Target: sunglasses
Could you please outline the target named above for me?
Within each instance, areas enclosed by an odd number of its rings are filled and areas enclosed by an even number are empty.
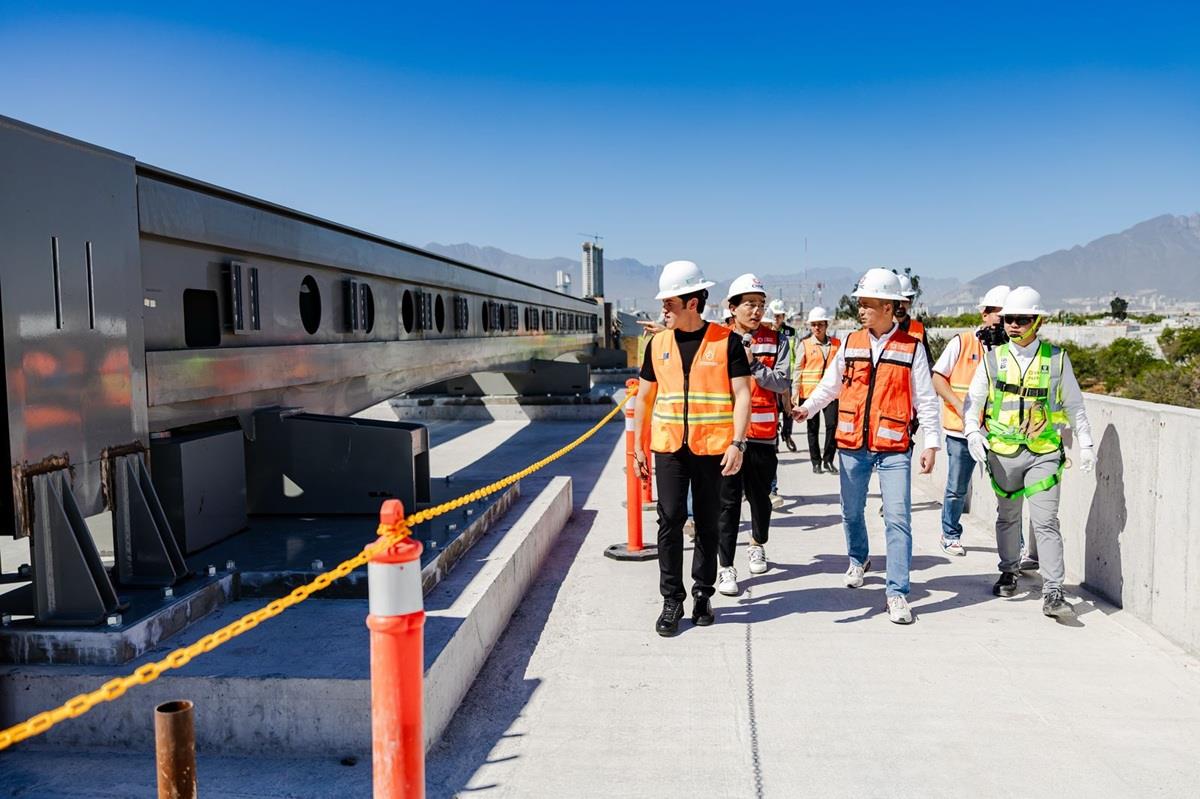
[[[1031,315],[1005,315],[1002,320],[1006,325],[1013,324],[1020,326],[1024,326],[1032,324],[1036,317]]]

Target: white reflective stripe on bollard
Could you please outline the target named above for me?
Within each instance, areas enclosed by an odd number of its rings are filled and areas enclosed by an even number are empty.
[[[423,610],[423,599],[420,560],[405,563],[368,563],[369,614],[381,617],[406,615]]]

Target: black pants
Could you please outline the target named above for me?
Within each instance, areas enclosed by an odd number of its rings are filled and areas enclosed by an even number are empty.
[[[658,500],[657,505],[659,524],[657,545],[660,570],[660,591],[664,598],[686,599],[683,578],[683,526],[687,518],[687,501],[689,485],[692,491],[692,506],[695,531],[692,566],[693,597],[710,597],[714,592],[717,569],[717,521],[720,510],[721,472],[721,456],[696,456],[686,448],[671,454],[655,453],[654,468]]]
[[[822,463],[832,463],[836,451],[835,440],[838,415],[838,401],[833,401],[824,408],[822,412],[813,416],[807,420],[807,431],[811,461],[815,465]],[[825,432],[824,451],[820,447],[820,440],[819,431],[821,423],[821,416],[824,416]]]
[[[785,409],[783,397],[776,402],[781,415],[781,435],[783,439],[791,438],[793,431],[793,419],[790,414]]]
[[[741,503],[744,494],[750,506],[753,540],[759,544],[767,544],[772,509],[769,491],[777,470],[778,458],[773,444],[748,442],[741,469],[736,474],[723,478],[721,490],[721,508],[718,537],[719,563],[722,568],[732,566],[740,524]]]

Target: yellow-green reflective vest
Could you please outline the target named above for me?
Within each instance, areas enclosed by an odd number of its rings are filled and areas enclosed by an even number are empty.
[[[1062,400],[1063,351],[1059,348],[1042,341],[1036,355],[1023,375],[1008,342],[988,352],[984,361],[990,387],[989,405],[984,417],[990,450],[1000,455],[1013,455],[1023,445],[1035,454],[1046,454],[1059,450],[1062,445],[1059,427],[1068,423]]]

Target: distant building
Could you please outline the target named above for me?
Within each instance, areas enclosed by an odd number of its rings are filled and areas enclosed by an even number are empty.
[[[584,242],[582,246],[582,296],[586,298],[604,297],[603,275],[603,247],[597,243],[589,242]]]

